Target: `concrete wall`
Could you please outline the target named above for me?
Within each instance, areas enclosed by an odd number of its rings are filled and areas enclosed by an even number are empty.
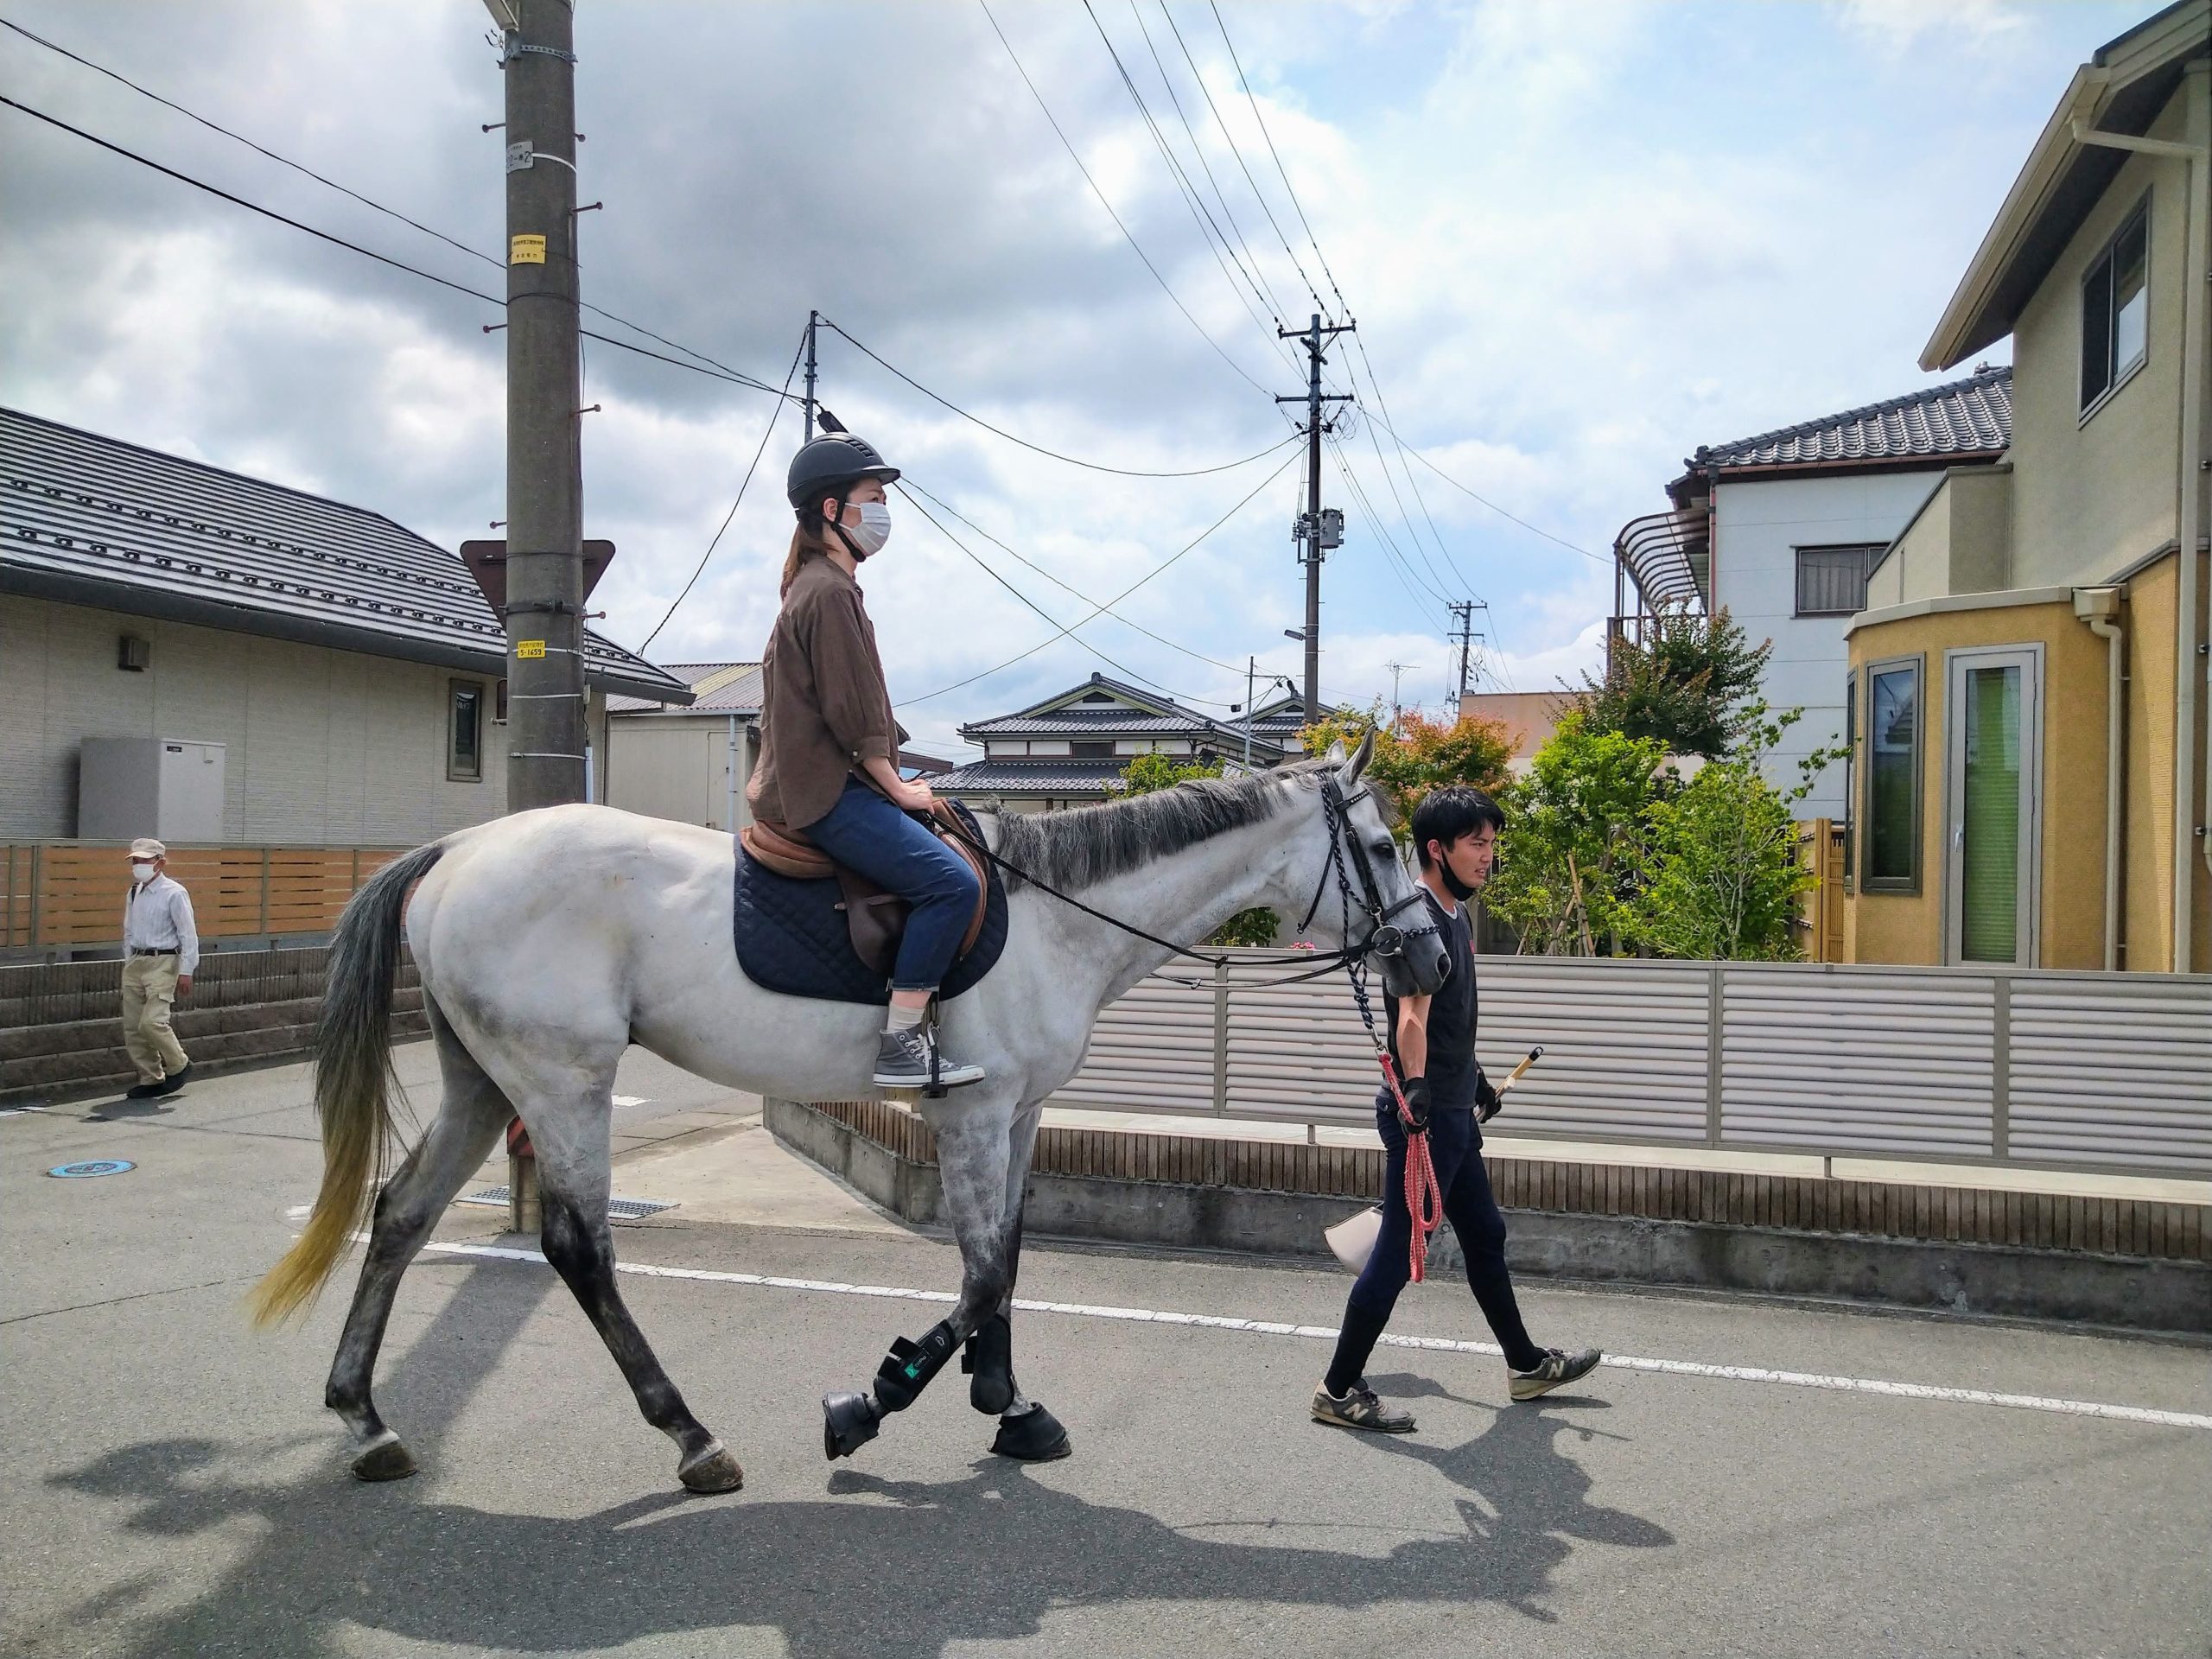
[[[1941,611],[1857,626],[1849,639],[1851,665],[1923,655],[1921,882],[1917,893],[1854,892],[1846,903],[1845,959],[1848,962],[1935,965],[1945,961],[1946,856],[1949,831],[1946,811],[1946,649],[2043,643],[2044,664],[2039,957],[2035,966],[2093,969],[2102,966],[2107,679],[2106,645],[2074,615],[2069,601]],[[1863,737],[1854,780],[1863,794],[1866,764]],[[1866,815],[1855,812],[1853,834],[1864,836]],[[1853,868],[1865,868],[1863,841]]]
[[[2131,155],[2018,318],[2014,335],[2014,435],[2010,456],[2017,467],[2013,586],[2091,584],[2107,581],[2176,536],[2186,216],[2183,162]],[[2082,275],[2146,194],[2150,196],[2149,346],[2144,367],[2084,422],[2079,399]],[[2202,85],[2201,76],[2176,93],[2149,130],[2152,137],[2205,143],[2208,134],[2185,130],[2187,86]]]
[[[226,744],[224,840],[239,844],[385,845],[418,843],[505,811],[506,727],[491,721],[495,677],[0,594],[0,838],[65,838],[76,835],[78,746],[87,736],[187,738]],[[447,779],[448,682],[475,679],[486,695],[481,778],[474,782]],[[118,669],[118,637],[127,632],[150,641],[150,665],[142,672]]]
[[[1865,608],[1874,611],[1916,600],[2003,589],[2010,586],[2012,489],[2010,463],[1950,467],[1934,493],[1899,537],[1869,581]]]
[[[1890,543],[1940,480],[1940,470],[1840,476],[1824,474],[1762,480],[1722,480],[1717,493],[1713,556],[1717,605],[1726,607],[1753,643],[1770,639],[1775,643],[1763,694],[1778,711],[1802,707],[1806,713],[1770,760],[1767,775],[1778,787],[1793,787],[1798,781],[1797,763],[1808,752],[1841,741],[1847,668],[1846,616],[1796,617],[1796,549],[1801,546]],[[1830,766],[1810,796],[1793,809],[1797,817],[1844,817],[1842,766]]]
[[[607,774],[607,803],[627,810],[735,833],[752,819],[745,798],[758,745],[757,728],[741,718],[735,723],[734,788],[732,785],[732,723],[728,715],[613,715],[608,718],[609,764]]]

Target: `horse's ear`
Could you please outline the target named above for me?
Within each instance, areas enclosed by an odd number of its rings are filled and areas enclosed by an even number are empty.
[[[1342,766],[1344,782],[1348,784],[1356,780],[1363,773],[1371,757],[1374,741],[1373,728],[1370,728],[1363,733],[1357,748],[1347,760],[1343,754],[1341,741],[1332,747],[1331,758]]]
[[[1332,741],[1324,757],[1325,760],[1333,766],[1342,767],[1347,759],[1347,753],[1343,740],[1339,738]]]

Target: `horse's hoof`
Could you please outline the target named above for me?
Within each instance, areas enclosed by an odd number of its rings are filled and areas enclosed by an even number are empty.
[[[417,1472],[417,1465],[401,1441],[394,1435],[373,1444],[357,1456],[351,1464],[351,1471],[355,1478],[366,1482],[386,1482],[409,1478]]]
[[[990,1450],[995,1453],[1026,1461],[1052,1461],[1071,1455],[1072,1445],[1065,1428],[1046,1408],[1033,1402],[1030,1409],[1018,1414],[1003,1416]]]
[[[855,1393],[831,1393],[823,1397],[825,1458],[833,1460],[850,1455],[878,1435],[882,1413],[867,1395]]]
[[[696,1493],[709,1494],[733,1491],[741,1489],[744,1481],[741,1468],[735,1459],[716,1441],[710,1449],[678,1469],[679,1480],[685,1489]]]

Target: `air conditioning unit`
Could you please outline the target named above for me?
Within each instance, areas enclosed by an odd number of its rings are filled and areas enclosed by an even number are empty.
[[[226,745],[198,740],[124,737],[84,739],[80,749],[77,836],[86,840],[123,841],[149,835],[173,843],[211,843],[223,841]]]

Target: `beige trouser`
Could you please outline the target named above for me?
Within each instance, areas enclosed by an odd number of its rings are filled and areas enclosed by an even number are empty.
[[[122,976],[122,1019],[126,1048],[143,1083],[155,1083],[184,1070],[189,1062],[171,1029],[171,1014],[178,974],[178,957],[173,953],[159,956],[126,957]]]

